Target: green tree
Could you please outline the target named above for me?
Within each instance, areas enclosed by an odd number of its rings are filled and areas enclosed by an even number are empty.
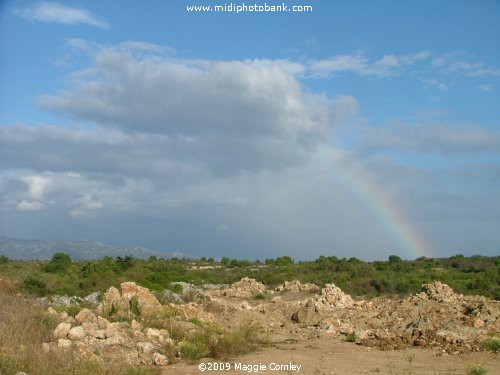
[[[65,271],[71,266],[72,262],[71,258],[68,254],[60,252],[56,252],[58,253],[54,253],[49,263],[44,267],[44,271],[47,272],[54,273],[59,272],[63,272]]]
[[[134,262],[134,257],[131,255],[127,255],[123,257],[123,258],[119,256],[116,258],[116,262],[120,269],[125,270],[126,270],[133,267],[134,265],[133,260]]]
[[[294,263],[294,260],[289,256],[283,256],[275,259],[275,264],[279,266],[285,266],[290,265]]]
[[[402,261],[402,260],[399,256],[395,255],[390,255],[388,259],[388,260],[390,264],[394,264],[401,263]]]

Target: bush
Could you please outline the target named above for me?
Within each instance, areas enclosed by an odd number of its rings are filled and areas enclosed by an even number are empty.
[[[482,347],[484,350],[488,350],[496,352],[500,351],[500,337],[498,336],[493,336],[487,340],[483,343]]]
[[[346,336],[346,341],[349,342],[356,342],[357,338],[357,336],[355,332],[352,332],[352,333]]]
[[[469,364],[467,371],[467,375],[486,375],[487,373],[486,369],[485,369],[479,364],[471,364],[470,366]]]
[[[268,340],[263,336],[261,326],[253,322],[248,322],[243,324],[233,331],[221,336],[219,339],[212,343],[211,348],[211,357],[216,358],[225,359],[234,356],[248,353],[258,348],[263,345],[267,344]]]
[[[23,288],[29,293],[38,296],[43,296],[47,294],[48,292],[45,282],[44,282],[35,276],[28,276],[23,282]]]
[[[49,263],[44,267],[44,271],[47,272],[52,273],[63,272],[67,270],[71,265],[72,261],[70,256],[67,254],[59,252],[58,252],[54,254],[53,255]]]

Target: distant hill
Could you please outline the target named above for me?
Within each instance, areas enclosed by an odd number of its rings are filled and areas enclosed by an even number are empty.
[[[67,241],[45,240],[25,240],[0,237],[0,255],[4,255],[11,259],[23,260],[34,259],[50,259],[54,253],[61,252],[69,254],[73,260],[96,259],[100,259],[105,256],[109,256],[113,257],[131,255],[137,258],[148,258],[153,255],[160,257],[169,258],[168,254],[158,252],[144,247],[122,246],[113,246],[91,241],[83,240]]]

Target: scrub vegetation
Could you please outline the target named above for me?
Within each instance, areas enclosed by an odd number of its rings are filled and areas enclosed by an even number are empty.
[[[249,276],[267,285],[279,285],[285,281],[294,279],[319,285],[333,282],[347,293],[355,296],[406,295],[418,292],[422,284],[438,280],[451,286],[456,292],[469,295],[474,294],[487,296],[500,300],[500,257],[472,256],[455,255],[449,258],[427,258],[423,257],[413,260],[404,260],[393,254],[385,261],[365,262],[356,258],[340,259],[334,256],[321,256],[314,261],[296,262],[289,256],[253,261],[223,258],[217,261],[212,258],[190,259],[167,259],[151,257],[147,260],[139,259],[129,256],[113,258],[108,257],[98,260],[72,261],[68,254],[56,253],[49,261],[14,261],[3,257],[0,263],[0,273],[13,282],[17,288],[27,294],[35,296],[44,296],[54,294],[84,296],[96,291],[104,291],[111,286],[126,281],[133,281],[152,290],[174,289],[170,282],[181,281],[199,285],[207,283],[220,284],[229,284],[237,281],[245,276]]]

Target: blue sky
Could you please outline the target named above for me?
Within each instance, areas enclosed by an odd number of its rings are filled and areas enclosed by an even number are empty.
[[[256,258],[286,255],[305,260],[325,254],[380,260],[393,253],[409,258],[465,253],[499,254],[500,240],[500,135],[499,122],[500,56],[500,4],[496,1],[288,1],[286,5],[312,5],[312,12],[247,13],[187,12],[187,5],[215,6],[231,3],[217,0],[169,1],[128,1],[69,2],[3,1],[0,6],[0,235],[23,238],[86,239],[116,244],[136,244],[168,252],[177,251],[200,256]]]

